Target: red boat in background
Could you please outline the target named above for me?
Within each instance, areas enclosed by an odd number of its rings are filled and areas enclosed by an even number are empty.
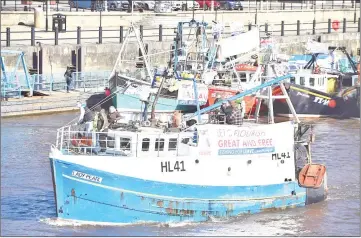
[[[224,87],[225,88],[215,87],[212,86],[208,88],[208,99],[207,104],[202,107],[203,108],[213,105],[217,97],[217,95],[220,95],[222,99],[225,99],[233,96],[237,94],[239,91],[232,89]],[[246,96],[242,99],[245,101],[246,106],[245,113],[246,117],[249,117],[249,115],[253,115],[255,112],[258,98],[257,100],[254,96]],[[268,109],[262,103],[260,112],[262,112]]]
[[[254,72],[256,71],[258,67],[256,66],[245,64],[239,64],[235,66],[236,71],[239,72],[239,71],[242,72],[246,72],[246,71],[250,72]]]

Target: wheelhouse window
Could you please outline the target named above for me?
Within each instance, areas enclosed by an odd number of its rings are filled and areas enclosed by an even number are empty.
[[[247,82],[247,75],[245,73],[240,73],[239,75],[241,83],[242,82]]]
[[[300,85],[303,85],[304,87],[305,83],[305,78],[304,77],[300,77]]]
[[[177,138],[171,138],[169,139],[168,150],[171,151],[175,151],[177,148]]]
[[[125,150],[130,150],[131,146],[131,139],[129,138],[120,138],[120,149]]]
[[[162,138],[157,138],[155,144],[155,151],[163,151],[164,149],[164,139]]]
[[[190,139],[191,138],[182,138],[181,143],[186,144],[188,144]]]
[[[295,77],[290,77],[290,83],[291,83],[295,84],[296,80]]]
[[[150,143],[150,139],[148,138],[144,138],[142,141],[142,151],[149,151]]]
[[[314,78],[310,78],[309,81],[309,85],[311,86],[315,86],[315,79]]]
[[[323,78],[319,78],[318,80],[318,84],[319,86],[323,86],[324,84],[324,79]]]

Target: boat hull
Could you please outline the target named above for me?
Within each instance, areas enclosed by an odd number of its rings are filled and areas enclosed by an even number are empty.
[[[213,217],[218,218],[227,218],[244,214],[250,214],[277,209],[283,209],[303,206],[307,204],[321,201],[325,199],[326,194],[323,186],[319,189],[311,189],[301,188],[295,180],[278,184],[255,186],[206,186],[179,184],[153,181],[111,173],[60,160],[53,157],[50,161],[52,169],[57,211],[57,216],[62,219],[90,222],[105,223],[168,222],[190,221],[195,222],[206,221]]]
[[[360,117],[360,106],[357,97],[333,96],[322,92],[298,85],[292,84],[285,84],[289,97],[298,116],[301,117],[324,117],[345,118]],[[285,99],[275,99],[273,105],[274,109],[274,113],[280,116],[284,116],[288,117],[293,115],[292,114],[289,108]],[[273,91],[273,95],[283,95],[279,87],[276,87]],[[359,93],[359,89],[355,89],[356,94]]]

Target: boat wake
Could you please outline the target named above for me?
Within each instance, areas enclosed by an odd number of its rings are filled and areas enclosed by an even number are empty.
[[[71,226],[75,227],[82,226],[113,226],[111,227],[118,226],[126,226],[143,225],[147,224],[148,225],[155,225],[158,223],[152,222],[140,221],[136,223],[122,223],[102,222],[91,222],[85,221],[69,220],[57,218],[44,218],[39,220],[41,221],[40,222],[53,226],[64,227]]]
[[[135,223],[123,223],[101,222],[92,222],[73,220],[69,220],[57,218],[41,218],[39,221],[46,224],[52,226],[64,227],[95,226],[113,226],[111,227],[120,226],[120,227],[127,226],[132,226],[143,225],[154,226],[162,228],[173,228],[191,226],[195,226],[201,224],[201,222],[186,221],[180,222],[167,222],[159,223],[155,222],[139,221]],[[210,217],[210,222],[213,223],[225,223],[229,222],[229,219],[221,219],[213,217]]]

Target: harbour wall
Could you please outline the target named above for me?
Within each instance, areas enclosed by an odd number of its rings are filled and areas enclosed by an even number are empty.
[[[42,51],[42,74],[64,73],[66,66],[74,64],[74,52],[81,52],[77,58],[82,71],[99,71],[112,70],[122,46],[120,43],[107,43],[103,44],[87,44],[75,45],[69,44],[55,45],[43,45],[41,49]],[[334,46],[343,46],[347,48],[348,52],[356,55],[356,51],[360,44],[360,33],[333,33],[329,34],[296,36],[279,36],[274,37],[282,52],[286,54],[301,54],[305,53],[305,43],[310,39],[321,40],[321,42]],[[148,41],[144,41],[148,46],[148,54],[158,54],[150,57],[151,66],[165,66],[169,60],[170,55],[169,51],[173,42],[171,41]],[[4,47],[3,49],[22,51],[24,52],[26,61],[29,68],[36,68],[37,57],[33,57],[40,49],[40,47],[34,46],[15,46],[13,47]],[[136,42],[129,42],[125,49],[124,60],[135,60],[138,56],[139,49]],[[9,70],[15,66],[17,58],[16,55],[5,56],[6,65]],[[168,51],[169,52],[162,54],[156,53]]]

